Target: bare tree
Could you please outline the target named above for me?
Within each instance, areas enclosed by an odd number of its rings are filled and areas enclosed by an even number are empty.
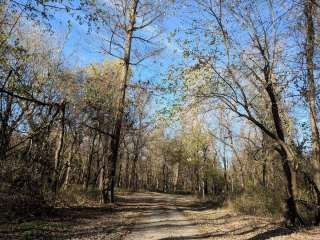
[[[304,0],[304,12],[306,21],[305,38],[305,53],[307,72],[307,92],[306,94],[309,107],[309,114],[310,122],[312,137],[312,159],[314,168],[315,176],[315,183],[319,189],[320,183],[320,138],[318,124],[318,114],[316,100],[316,95],[317,89],[315,80],[314,75],[314,63],[315,41],[315,34],[314,21],[316,9],[315,1],[309,0]],[[320,210],[318,213],[317,222],[320,223]],[[318,203],[320,206],[320,196],[318,196]]]
[[[152,43],[152,40],[158,36],[159,30],[151,31],[153,25],[160,21],[165,14],[167,3],[163,1],[135,0],[123,0],[119,1],[108,1],[105,5],[101,6],[93,4],[94,13],[102,20],[102,26],[107,27],[110,32],[105,40],[108,46],[103,48],[104,52],[121,60],[122,72],[119,87],[119,98],[117,101],[115,122],[111,132],[112,137],[110,143],[110,156],[108,159],[108,165],[107,169],[108,175],[105,187],[104,193],[110,193],[110,196],[104,195],[104,201],[114,202],[114,189],[116,181],[116,172],[119,150],[124,114],[126,106],[126,100],[127,90],[131,75],[132,68],[130,67],[139,64],[148,58],[158,53],[160,49],[156,47],[146,47]],[[138,45],[143,44],[147,50],[146,52],[141,48],[137,48],[133,49],[133,44]]]
[[[187,79],[197,78],[198,69],[204,69],[209,76],[200,87],[194,89],[192,96],[210,103],[210,99],[217,99],[226,107],[238,116],[251,122],[276,143],[275,150],[279,153],[283,171],[286,181],[286,188],[287,197],[286,201],[287,211],[286,215],[292,224],[304,224],[298,212],[296,203],[297,189],[294,166],[295,154],[288,143],[284,126],[285,119],[282,108],[283,104],[281,97],[281,87],[287,80],[278,70],[286,66],[280,62],[285,55],[284,48],[279,46],[284,43],[280,37],[279,22],[282,18],[276,14],[274,9],[277,4],[273,1],[251,2],[243,1],[221,1],[217,2],[202,0],[196,0],[197,6],[204,11],[206,17],[204,21],[211,19],[215,27],[212,31],[209,25],[205,35],[214,38],[215,43],[212,47],[219,46],[212,52],[220,52],[221,54],[209,55],[200,51],[191,51],[193,57],[197,58],[199,62],[187,72]],[[270,114],[272,125],[266,124],[259,116],[266,116],[266,110]],[[259,101],[266,101],[267,109],[258,108]],[[193,24],[194,31],[200,31],[197,24]],[[198,24],[206,24],[200,18]],[[265,22],[263,18],[269,18]]]

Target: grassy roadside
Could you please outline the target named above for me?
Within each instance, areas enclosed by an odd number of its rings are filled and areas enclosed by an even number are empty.
[[[300,240],[316,240],[320,239],[320,228],[316,227],[299,229],[292,229],[286,228],[280,219],[274,219],[270,217],[262,217],[246,215],[237,212],[230,206],[225,206],[216,208],[204,207],[201,209],[197,208],[190,210],[185,210],[184,213],[187,217],[197,224],[200,230],[208,239],[249,240],[271,239]]]

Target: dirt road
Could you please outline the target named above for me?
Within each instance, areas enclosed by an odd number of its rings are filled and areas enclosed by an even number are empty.
[[[269,218],[250,216],[243,215],[235,212],[231,209],[219,207],[205,203],[201,203],[196,199],[190,196],[164,194],[156,193],[136,193],[131,195],[125,195],[122,199],[126,205],[127,211],[138,213],[138,217],[135,225],[129,227],[127,235],[122,239],[127,240],[163,240],[170,239],[174,240],[191,239],[209,239],[258,240],[264,240],[268,239],[279,240],[287,240],[291,239],[302,240],[320,240],[320,228],[304,229],[297,231],[287,228],[282,225],[280,221],[276,221]]]
[[[320,240],[320,227],[296,231],[284,227],[281,222],[266,218],[245,215],[237,213],[230,208],[220,208],[212,204],[204,203],[190,196],[154,193],[149,191],[148,193],[122,193],[117,195],[117,204],[103,206],[90,204],[83,206],[56,208],[52,214],[41,217],[33,217],[20,219],[0,221],[0,239],[11,240],[25,239],[64,240],[70,239],[77,240],[164,240],[168,239],[183,240],[196,239],[251,240],[279,239]]]
[[[131,233],[124,238],[126,240],[137,240],[146,239],[150,240],[179,239],[203,239],[197,225],[191,220],[184,215],[182,211],[188,208],[191,203],[195,200],[191,197],[178,195],[168,195],[156,193],[149,193],[147,194],[142,194],[136,195],[136,201],[144,204],[144,208],[141,210],[141,214],[137,222],[130,230]]]

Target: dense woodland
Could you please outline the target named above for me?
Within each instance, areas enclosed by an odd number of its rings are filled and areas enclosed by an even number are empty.
[[[55,205],[62,201],[69,203],[73,201],[72,194],[86,195],[89,191],[96,194],[100,204],[116,203],[116,191],[156,191],[170,193],[196,194],[201,198],[232,204],[240,211],[251,214],[282,216],[292,225],[320,224],[320,139],[318,126],[320,62],[320,2],[316,0],[195,0],[178,1],[170,0],[45,0],[1,0],[0,15],[0,208],[15,211],[22,209],[27,212]],[[76,59],[67,59],[64,50],[69,36],[56,30],[53,24],[58,21],[68,23],[70,32],[76,23],[83,27],[93,43],[99,35],[99,49],[105,60],[78,64]],[[166,58],[180,58],[175,63],[169,62],[160,74],[144,73],[143,69]],[[163,53],[170,43],[179,48],[169,56]],[[167,30],[168,22],[173,17],[177,26],[174,31]]]

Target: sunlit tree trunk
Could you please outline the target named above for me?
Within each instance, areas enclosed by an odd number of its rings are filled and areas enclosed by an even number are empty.
[[[179,175],[179,164],[180,166],[179,162],[178,162],[174,164],[173,167],[173,192],[176,192],[177,188],[177,186]]]
[[[293,162],[294,158],[290,150],[285,144],[285,138],[284,131],[282,125],[278,103],[273,86],[271,81],[271,77],[270,69],[267,64],[264,69],[264,77],[267,84],[266,89],[268,95],[271,103],[271,108],[272,116],[277,136],[280,141],[280,145],[278,151],[281,157],[282,166],[286,180],[287,192],[288,198],[286,204],[288,217],[291,223],[295,225],[296,223],[302,224],[303,222],[300,216],[299,216],[296,204],[297,188],[295,180],[294,171],[291,167],[290,161]]]
[[[314,1],[310,0],[304,0],[304,11],[306,19],[306,39],[305,50],[307,70],[307,92],[306,94],[309,107],[309,114],[310,122],[312,137],[312,158],[314,169],[315,174],[314,175],[315,182],[318,188],[320,187],[320,141],[318,125],[318,117],[316,99],[316,85],[314,77],[314,62],[315,40],[314,20],[315,10],[315,5]],[[320,210],[318,210],[317,219],[316,218],[317,223],[320,223]],[[319,206],[320,204],[320,198],[317,199]]]
[[[116,178],[116,170],[121,134],[123,118],[125,107],[126,94],[129,77],[129,71],[131,50],[132,40],[136,19],[136,15],[137,7],[139,0],[133,0],[131,4],[132,4],[129,10],[130,17],[129,24],[126,29],[126,33],[124,51],[124,55],[122,63],[122,74],[120,94],[120,100],[118,104],[115,125],[113,129],[113,136],[110,143],[110,148],[111,152],[108,163],[108,180],[107,189],[110,193],[110,200],[113,204],[114,200],[114,189],[116,181],[115,176]]]

